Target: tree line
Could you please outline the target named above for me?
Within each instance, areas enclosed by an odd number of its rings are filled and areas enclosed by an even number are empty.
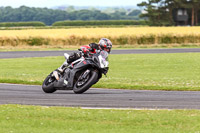
[[[83,10],[76,10],[72,11],[66,10],[56,10],[45,8],[39,8],[22,6],[18,8],[13,8],[9,6],[5,7],[0,7],[0,22],[9,22],[34,21],[38,21],[43,22],[47,25],[51,25],[55,22],[57,21],[72,20],[138,20],[140,19],[139,16],[141,13],[141,11],[139,10],[123,11],[125,10],[119,11],[121,10],[116,10],[115,12],[109,13],[105,13],[99,10],[94,9],[92,10],[85,9]]]
[[[177,9],[183,8],[186,9],[189,15],[189,24],[193,26],[196,25],[198,25],[200,21],[200,0],[146,0],[148,1],[144,1],[138,4],[138,6],[142,7],[146,7],[145,8],[146,13],[141,15],[141,17],[148,18],[150,25],[175,25],[175,16]]]

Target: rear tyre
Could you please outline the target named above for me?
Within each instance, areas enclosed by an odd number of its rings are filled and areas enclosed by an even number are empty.
[[[55,78],[50,76],[49,74],[44,81],[42,85],[42,88],[45,93],[52,93],[56,91],[56,89],[54,87],[54,82],[56,79]]]
[[[88,73],[88,76],[83,80],[85,81],[78,79],[77,81],[74,85],[73,91],[75,92],[73,93],[80,94],[81,94],[88,90],[95,82],[96,84],[96,82],[98,79],[98,72],[96,71],[91,71],[89,75]]]

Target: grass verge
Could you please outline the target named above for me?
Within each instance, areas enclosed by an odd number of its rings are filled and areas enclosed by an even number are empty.
[[[21,46],[0,46],[0,52],[13,51],[49,51],[62,50],[60,51],[67,50],[76,50],[80,48],[80,46],[52,46],[48,45],[36,46],[23,45]],[[148,49],[163,48],[161,49],[170,48],[199,48],[199,46],[200,44],[177,44],[179,45],[175,44],[168,45],[166,44],[151,44],[145,45],[139,44],[141,45],[134,45],[129,44],[125,45],[117,45],[113,46],[112,50],[127,49]],[[82,44],[85,45],[89,45],[87,44]]]
[[[109,60],[110,64],[110,68],[107,77],[104,77],[95,85],[93,87],[103,88],[130,89],[157,90],[179,90],[183,91],[188,90],[200,90],[200,53],[180,53],[178,54],[140,54],[118,55],[110,55]],[[1,64],[0,67],[0,83],[12,83],[33,84],[37,84],[41,85],[46,76],[52,71],[60,66],[64,62],[64,57],[45,57],[41,58],[31,58],[9,59],[0,59]]]
[[[164,133],[183,132],[199,132],[200,126],[200,110],[112,110],[114,109],[106,110],[93,110],[76,108],[54,107],[48,107],[16,105],[0,105],[0,132],[4,133],[8,132],[19,133],[25,133],[29,132],[36,133],[45,133],[49,132],[54,133],[61,133],[66,132],[75,133],[105,133],[114,133],[119,132],[123,133],[144,132],[160,132]]]

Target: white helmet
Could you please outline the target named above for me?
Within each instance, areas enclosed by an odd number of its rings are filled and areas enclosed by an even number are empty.
[[[107,52],[110,53],[111,51],[112,46],[112,42],[108,39],[107,38],[103,38],[99,41],[99,45],[102,50],[105,50],[105,48]]]

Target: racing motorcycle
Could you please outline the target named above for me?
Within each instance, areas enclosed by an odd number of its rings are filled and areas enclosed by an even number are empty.
[[[98,82],[101,77],[103,73],[105,76],[108,71],[108,63],[109,65],[108,58],[108,52],[104,51],[100,51],[100,50],[93,54],[88,52],[86,56],[79,48],[83,56],[77,60],[68,65],[64,67],[63,72],[58,72],[57,69],[49,74],[44,81],[42,85],[42,88],[45,93],[52,93],[56,91],[57,90],[73,90],[75,94],[79,94],[83,93],[88,90],[91,86]],[[69,55],[65,53],[66,54],[64,54],[66,61],[69,56]]]

